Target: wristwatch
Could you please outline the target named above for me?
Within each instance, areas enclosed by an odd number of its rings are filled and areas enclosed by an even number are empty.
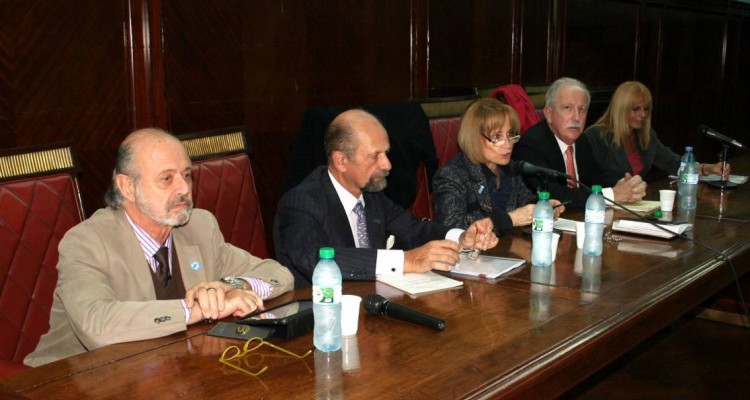
[[[236,289],[239,289],[244,290],[245,286],[242,280],[238,278],[234,277],[221,277],[220,281],[231,286]]]

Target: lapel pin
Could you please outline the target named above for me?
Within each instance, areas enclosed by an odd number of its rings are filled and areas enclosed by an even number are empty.
[[[197,261],[193,261],[190,266],[192,270],[196,271],[200,270],[201,266],[199,262]]]

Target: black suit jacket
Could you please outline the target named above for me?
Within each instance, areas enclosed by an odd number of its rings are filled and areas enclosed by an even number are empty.
[[[524,133],[513,149],[512,158],[525,161],[540,167],[552,169],[566,174],[565,161],[553,133],[550,129],[546,120],[542,120]],[[550,198],[560,200],[561,202],[570,201],[569,208],[583,208],[590,193],[587,189],[580,187],[573,189],[569,188],[565,179],[543,179],[536,176],[525,176],[524,180],[529,188],[536,192],[546,188],[550,193]],[[598,165],[593,155],[593,149],[588,139],[582,134],[575,143],[575,156],[578,169],[578,180],[589,186],[602,183],[601,169]]]
[[[401,103],[389,104],[366,105],[361,107],[376,116],[386,129],[391,147],[388,156],[392,164],[392,169],[387,179],[388,185],[384,191],[385,195],[397,204],[405,208],[411,207],[417,192],[417,171],[420,163],[424,164],[428,175],[428,182],[431,182],[438,163],[428,119],[418,102],[410,101]],[[336,116],[349,108],[311,108],[305,112],[292,148],[292,153],[282,183],[281,195],[297,185],[315,168],[326,164],[327,160],[323,145],[323,140],[326,128]]]
[[[320,166],[308,175],[299,185],[283,195],[279,202],[274,224],[274,237],[276,258],[283,265],[287,266],[295,276],[295,288],[310,286],[314,268],[318,261],[318,251],[320,247],[334,247],[335,259],[345,280],[375,280],[375,269],[378,249],[384,249],[388,235],[394,235],[397,240],[394,248],[409,249],[420,246],[431,240],[444,239],[449,228],[434,222],[417,220],[413,215],[391,201],[381,192],[372,193],[364,192],[364,197],[370,242],[373,248],[368,249],[356,248],[354,239],[347,215],[329,177],[327,166]]]

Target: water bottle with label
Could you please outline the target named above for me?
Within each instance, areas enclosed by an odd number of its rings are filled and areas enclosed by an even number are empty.
[[[680,208],[685,209],[695,209],[697,206],[697,190],[699,178],[699,167],[692,152],[688,154],[688,158],[679,181],[678,194]]]
[[[312,278],[312,293],[314,320],[314,333],[313,340],[315,348],[325,352],[337,351],[341,348],[342,342],[341,319],[342,277],[340,270],[334,259],[334,248],[324,247],[319,250],[320,259],[314,270]]]
[[[682,173],[687,162],[690,153],[691,155],[693,151],[693,146],[687,146],[686,145],[684,154],[682,155],[680,165],[676,175],[679,179],[681,179]]]
[[[539,267],[549,267],[552,262],[552,251],[553,217],[554,213],[549,201],[549,192],[540,192],[538,196],[539,199],[534,208],[532,226],[532,244],[531,261],[532,265]]]
[[[585,207],[585,232],[583,250],[585,255],[592,256],[601,256],[603,249],[603,242],[602,242],[605,220],[606,205],[602,193],[602,187],[599,185],[592,185],[592,192],[588,198]]]

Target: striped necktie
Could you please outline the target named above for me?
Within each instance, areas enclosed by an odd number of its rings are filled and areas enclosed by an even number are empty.
[[[575,172],[574,155],[574,147],[571,145],[569,145],[566,150],[565,154],[566,154],[565,160],[566,166],[566,174],[573,178],[578,179]],[[568,179],[568,188],[577,188],[577,182],[572,179]]]

